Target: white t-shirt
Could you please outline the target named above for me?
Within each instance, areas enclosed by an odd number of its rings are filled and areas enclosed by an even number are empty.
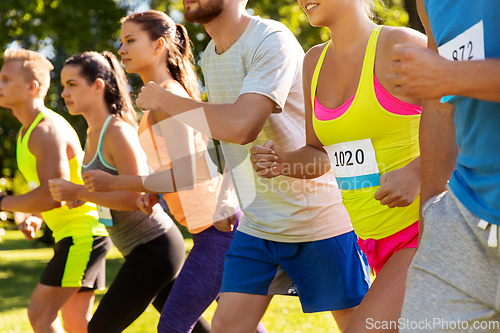
[[[211,40],[202,56],[202,68],[209,101],[219,103],[234,103],[241,94],[252,93],[264,95],[275,102],[282,112],[271,114],[259,136],[255,141],[244,146],[225,142],[221,145],[244,215],[238,230],[252,236],[279,242],[303,242],[320,240],[336,236],[352,230],[349,216],[342,203],[341,195],[332,172],[313,180],[303,180],[282,176],[271,179],[260,178],[254,171],[250,159],[250,148],[255,145],[262,145],[268,140],[273,140],[285,151],[297,150],[305,145],[305,120],[301,73],[304,52],[291,31],[282,24],[275,21],[252,17],[242,36],[226,51],[220,55],[215,52],[215,44]]]

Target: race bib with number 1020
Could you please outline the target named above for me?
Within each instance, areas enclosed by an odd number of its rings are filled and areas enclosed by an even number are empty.
[[[332,170],[337,180],[339,188],[343,190],[353,190],[381,185],[380,184],[380,174],[373,146],[371,139],[365,139],[363,140],[353,141],[330,145],[324,147],[328,154]]]
[[[481,21],[465,31],[464,32],[448,42],[437,48],[440,55],[448,60],[456,61],[485,60],[484,33],[483,20]],[[453,98],[453,96],[444,96],[441,100],[442,103],[447,102]]]
[[[113,222],[111,212],[109,208],[98,205],[96,205],[98,213],[99,218],[99,222],[109,227],[113,226]]]

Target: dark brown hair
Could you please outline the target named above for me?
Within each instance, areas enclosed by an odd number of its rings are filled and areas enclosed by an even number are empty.
[[[191,98],[199,100],[199,92],[197,78],[193,63],[193,56],[191,51],[189,38],[187,31],[183,25],[175,23],[169,16],[162,12],[153,10],[150,10],[145,12],[132,14],[126,17],[122,18],[121,23],[132,22],[140,25],[141,29],[147,33],[152,41],[156,41],[157,39],[162,37],[166,40],[167,50],[167,55],[166,60],[168,69],[173,78],[183,87]]]
[[[65,61],[64,66],[70,65],[80,67],[79,74],[90,84],[94,83],[96,79],[102,79],[105,83],[105,92],[104,97],[109,110],[112,115],[117,115],[137,129],[137,117],[127,87],[128,82],[124,71],[120,63],[114,54],[105,50],[102,54],[95,52],[86,52],[75,55]]]

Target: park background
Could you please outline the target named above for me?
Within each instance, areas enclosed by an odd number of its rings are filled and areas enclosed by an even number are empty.
[[[45,101],[47,106],[64,116],[75,127],[83,145],[85,141],[86,124],[82,116],[70,116],[60,95],[62,90],[59,75],[65,60],[72,55],[86,51],[113,51],[116,55],[119,47],[120,19],[130,13],[154,9],[166,12],[177,22],[185,25],[191,39],[202,95],[206,99],[199,61],[202,53],[210,39],[200,24],[191,24],[184,21],[182,0],[166,1],[150,0],[0,0],[0,65],[3,64],[3,50],[10,48],[23,48],[38,51],[47,56],[54,66],[51,76],[52,82]],[[0,211],[0,229],[6,230],[5,235],[0,234],[0,332],[5,333],[31,332],[26,311],[31,293],[36,285],[45,265],[52,256],[52,248],[39,240],[28,243],[17,229],[12,214]],[[338,332],[330,313],[303,314],[297,298],[283,296],[274,298],[262,321],[270,332],[312,333],[317,332]],[[328,29],[311,27],[305,14],[295,0],[249,0],[247,7],[249,13],[282,22],[294,33],[305,51],[317,44],[327,41],[329,37]],[[17,170],[15,155],[16,137],[20,125],[9,110],[0,108],[0,190],[12,194],[24,194],[28,189],[23,177]],[[423,32],[416,10],[415,0],[376,0],[376,22],[380,24],[411,27]],[[155,332],[159,314],[151,307],[124,332],[133,333]],[[124,259],[114,247],[107,257],[107,286],[111,283]],[[132,97],[136,96],[142,84],[138,75],[128,75]],[[187,254],[192,246],[191,236],[184,230]],[[203,316],[210,320],[216,307],[214,303]],[[96,306],[104,293],[99,291],[96,300]]]

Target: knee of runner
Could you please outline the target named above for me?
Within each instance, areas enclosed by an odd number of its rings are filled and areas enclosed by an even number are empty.
[[[79,323],[77,322],[70,322],[64,321],[63,324],[64,328],[66,332],[82,332],[86,330],[87,328],[86,322]]]
[[[52,314],[47,312],[46,308],[41,304],[31,302],[28,308],[28,317],[33,328],[36,331],[51,324],[57,317],[57,312]]]
[[[88,328],[88,319],[82,316],[71,316],[70,318],[66,317],[65,319],[63,316],[63,323],[64,329],[68,332],[87,332]]]
[[[224,329],[228,327],[228,323],[227,322],[223,316],[217,316],[217,315],[213,317],[211,324],[211,331],[214,332],[224,332]]]

